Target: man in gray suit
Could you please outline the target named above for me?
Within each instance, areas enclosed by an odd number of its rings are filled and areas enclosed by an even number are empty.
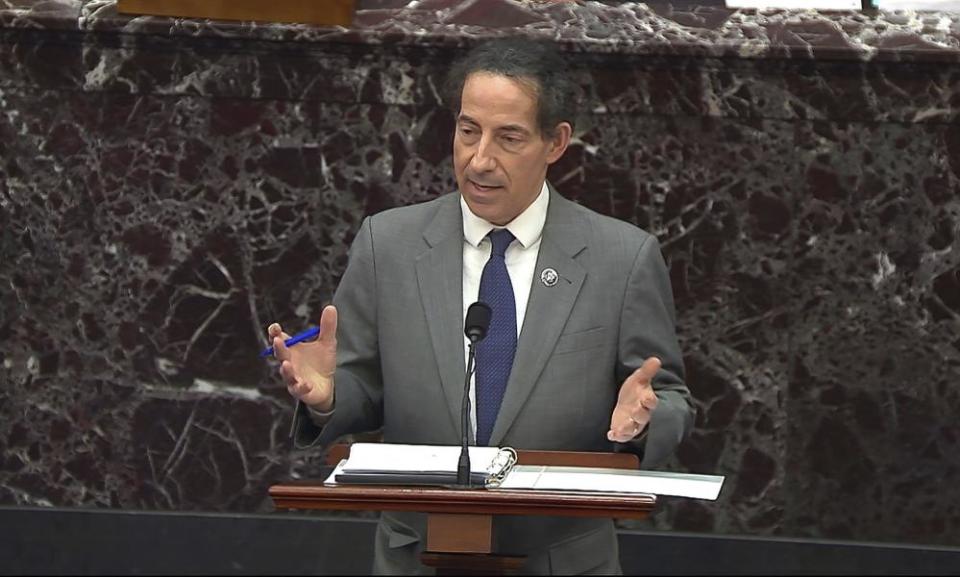
[[[315,342],[284,347],[285,333],[277,323],[268,328],[281,376],[298,402],[294,423],[297,446],[327,445],[345,434],[382,429],[384,443],[455,445],[459,443],[465,360],[464,314],[468,305],[483,296],[492,302],[494,322],[487,337],[495,350],[479,352],[469,435],[480,444],[528,449],[584,451],[632,450],[642,455],[642,468],[655,467],[671,454],[691,428],[694,414],[674,328],[675,316],[669,277],[655,237],[631,225],[596,213],[563,198],[546,182],[547,168],[564,154],[572,134],[574,89],[562,59],[545,45],[521,40],[499,40],[477,47],[453,68],[448,85],[456,123],[453,152],[458,191],[421,204],[386,211],[365,219],[354,241],[349,264],[333,301],[321,314],[321,337]],[[620,573],[616,535],[611,519],[502,517],[495,519],[495,552],[527,556],[526,573]],[[425,516],[411,513],[383,513],[376,535],[374,569],[376,573],[414,573],[426,571],[419,561],[425,538]]]

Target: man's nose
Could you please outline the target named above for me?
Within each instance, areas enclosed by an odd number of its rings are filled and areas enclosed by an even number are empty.
[[[496,161],[492,149],[492,144],[487,138],[482,138],[478,144],[470,163],[470,167],[477,172],[488,172],[496,169]]]

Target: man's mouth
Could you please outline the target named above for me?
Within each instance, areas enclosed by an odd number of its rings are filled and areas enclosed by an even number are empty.
[[[502,187],[499,185],[488,185],[482,184],[472,180],[470,180],[471,184],[472,184],[478,189],[482,191],[488,191],[496,189]]]

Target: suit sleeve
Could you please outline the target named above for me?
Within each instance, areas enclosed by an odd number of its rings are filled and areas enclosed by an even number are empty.
[[[669,275],[656,238],[650,234],[642,243],[634,261],[624,299],[618,355],[617,382],[621,383],[649,357],[656,356],[662,361],[662,368],[654,378],[653,386],[658,398],[657,408],[653,411],[646,433],[622,446],[623,449],[642,454],[641,468],[651,468],[661,464],[671,455],[693,427],[695,412],[690,392],[684,380],[683,361],[675,330],[675,310]]]
[[[368,217],[362,224],[351,247],[348,266],[335,294],[333,302],[338,311],[337,350],[337,368],[334,381],[334,410],[322,426],[318,426],[303,403],[297,402],[293,425],[294,446],[298,449],[328,445],[344,435],[375,430],[381,427],[383,394],[377,331],[377,290],[373,225],[372,219]]]

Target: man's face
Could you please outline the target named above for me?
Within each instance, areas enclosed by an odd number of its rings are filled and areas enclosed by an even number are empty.
[[[561,157],[570,139],[571,128],[568,123],[560,123],[551,138],[540,132],[537,121],[537,96],[532,86],[508,77],[479,71],[468,76],[464,84],[454,140],[454,169],[459,188],[467,204],[474,214],[496,225],[506,225],[526,209],[539,194],[548,166]]]

